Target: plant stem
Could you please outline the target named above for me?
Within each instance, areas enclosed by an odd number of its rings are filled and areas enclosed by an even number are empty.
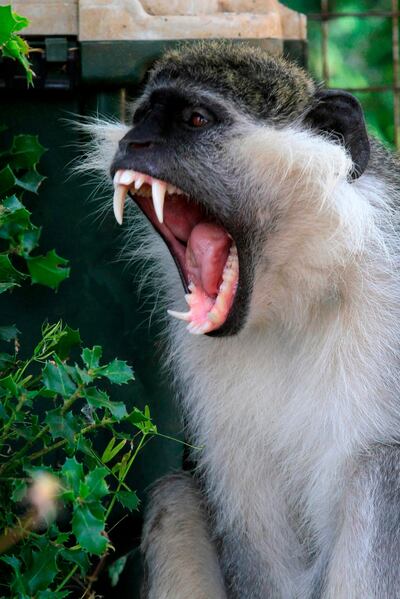
[[[78,568],[78,566],[76,563],[71,570],[64,579],[58,586],[55,590],[56,593],[62,590],[63,588],[72,577],[74,575]]]
[[[117,494],[120,490],[129,471],[138,454],[142,447],[147,436],[147,433],[143,433],[143,435],[133,455],[130,459],[126,467],[124,474],[120,477],[119,483],[106,512],[105,517],[105,522],[107,522],[109,516],[114,506],[117,499]]]

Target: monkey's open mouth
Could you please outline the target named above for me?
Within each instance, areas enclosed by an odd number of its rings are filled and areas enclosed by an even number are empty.
[[[145,174],[130,170],[118,170],[114,177],[114,213],[118,223],[122,224],[125,201],[129,192],[144,213],[165,241],[179,269],[185,287],[188,292],[185,297],[190,309],[186,313],[169,310],[169,314],[188,323],[187,328],[192,334],[204,334],[218,329],[226,321],[234,300],[239,280],[239,266],[236,245],[226,230],[183,192],[174,186]]]

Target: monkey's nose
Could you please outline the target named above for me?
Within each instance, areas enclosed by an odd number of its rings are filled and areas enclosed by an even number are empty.
[[[146,148],[150,148],[153,144],[153,142],[151,141],[134,141],[127,139],[123,138],[119,143],[119,148],[121,152],[127,153],[130,151],[138,150]]]

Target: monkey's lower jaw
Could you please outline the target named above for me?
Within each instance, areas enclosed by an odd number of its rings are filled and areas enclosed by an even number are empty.
[[[169,314],[188,323],[187,330],[194,334],[204,334],[216,330],[224,324],[232,307],[239,280],[239,264],[236,246],[228,232],[183,192],[174,186],[145,174],[129,170],[118,170],[114,177],[114,212],[117,222],[122,225],[126,197],[129,193],[166,243],[175,261],[187,292],[185,297],[190,309],[187,313],[168,310]]]

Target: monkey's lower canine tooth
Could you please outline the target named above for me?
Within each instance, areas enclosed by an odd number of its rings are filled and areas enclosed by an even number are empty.
[[[163,209],[167,185],[165,182],[157,180],[153,180],[152,185],[152,192],[153,204],[155,212],[160,223],[163,223]]]
[[[135,179],[137,175],[138,174],[134,171],[128,170],[124,170],[121,174],[119,179],[119,183],[123,185],[131,185],[132,183]]]
[[[171,310],[168,309],[167,311],[169,315],[183,321],[190,322],[191,318],[191,314],[190,311],[186,313],[177,311]]]
[[[123,221],[123,217],[125,201],[128,189],[125,185],[117,184],[115,188],[113,200],[113,208],[115,217],[118,224],[121,225]]]

